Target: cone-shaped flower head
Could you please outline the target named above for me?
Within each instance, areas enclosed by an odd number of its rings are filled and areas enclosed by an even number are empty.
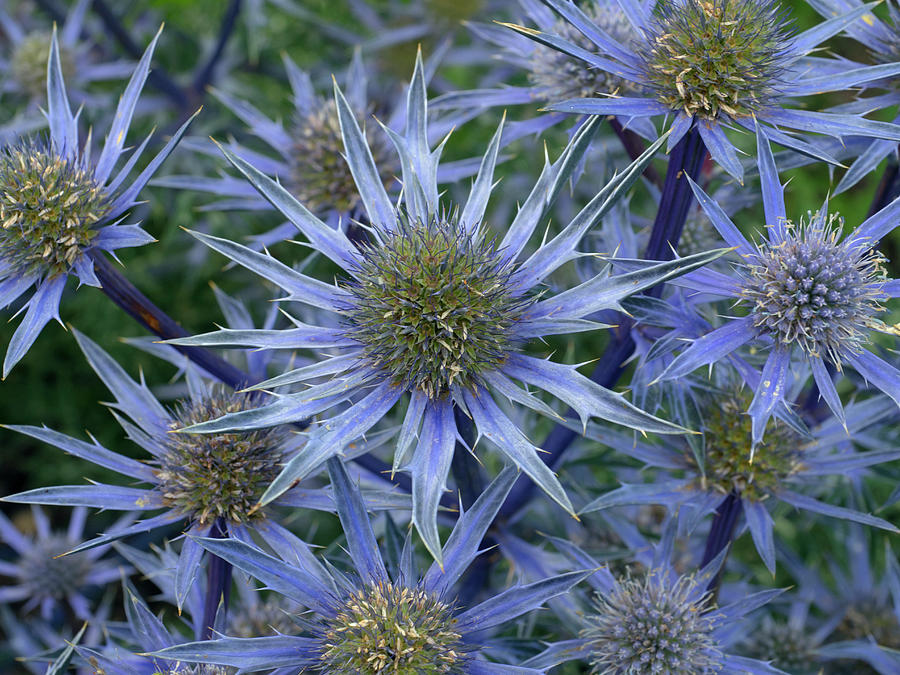
[[[83,284],[100,286],[91,256],[153,241],[138,225],[124,225],[120,222],[127,211],[136,204],[138,194],[178,142],[193,118],[184,123],[146,168],[129,183],[129,174],[149,141],[149,137],[139,145],[116,175],[113,170],[124,151],[125,139],[159,34],[154,38],[136,68],[121,100],[102,150],[94,162],[90,146],[79,147],[78,116],[72,114],[67,96],[59,46],[55,30],[50,39],[45,71],[48,100],[46,113],[50,128],[50,141],[18,140],[0,149],[0,308],[8,306],[35,286],[24,317],[12,338],[3,365],[3,377],[22,358],[45,325],[53,318],[59,319],[59,303],[69,275],[75,273]]]
[[[780,79],[784,69],[784,57],[790,34],[785,11],[778,0],[682,0],[674,2],[662,2],[649,25],[647,39],[638,44],[637,51],[647,85],[660,102],[672,109],[705,119],[716,119],[722,112],[732,117],[748,116],[769,105],[781,84]]]
[[[411,543],[407,537],[400,567],[389,572],[358,489],[338,459],[327,460],[347,549],[355,568],[349,575],[310,557],[300,565],[287,563],[238,540],[200,539],[200,545],[305,608],[303,613],[295,617],[295,633],[261,638],[225,638],[170,647],[154,653],[155,657],[186,662],[200,662],[257,671],[277,665],[325,675],[423,675],[427,674],[468,675],[508,671],[512,666],[488,664],[484,654],[493,654],[489,630],[509,623],[550,599],[568,592],[591,572],[570,572],[525,585],[515,585],[470,608],[457,605],[455,585],[481,550],[481,541],[515,480],[517,471],[506,467],[469,509],[461,513],[443,551],[444,567],[432,562],[424,575],[418,575]],[[541,671],[528,668],[514,668],[523,675],[538,675]]]
[[[263,514],[251,512],[267,486],[275,477],[283,460],[283,453],[291,435],[283,426],[242,433],[202,435],[175,433],[166,434],[164,451],[159,455],[156,473],[160,492],[166,505],[182,513],[190,520],[201,526],[209,526],[217,517],[239,524]],[[251,409],[258,405],[254,395],[247,393],[232,393],[215,384],[207,396],[198,400],[181,402],[175,411],[170,426],[173,430],[215,419],[223,415]]]
[[[75,616],[82,620],[91,619],[91,592],[120,577],[122,569],[101,557],[108,551],[108,546],[64,556],[81,543],[87,513],[84,508],[74,509],[67,531],[56,531],[51,528],[46,514],[39,507],[31,507],[37,536],[25,537],[4,515],[0,513],[0,540],[11,548],[16,556],[13,561],[0,561],[0,576],[11,579],[0,591],[0,603],[24,602],[23,613],[39,607],[42,618],[49,620],[64,605],[68,605]]]
[[[454,609],[422,589],[397,586],[390,582],[378,582],[368,587],[355,591],[342,600],[336,614],[325,621],[323,650],[320,656],[320,671],[337,675],[357,675],[361,673],[397,673],[403,675],[414,675],[425,672],[448,674],[464,674],[465,648],[461,643],[461,634],[455,631]]]
[[[545,101],[551,102],[574,98],[586,98],[631,92],[635,85],[626,79],[598,68],[585,68],[584,63],[564,53],[548,47],[538,47],[529,54],[529,80]],[[615,1],[598,0],[587,3],[583,10],[593,23],[619,43],[627,45],[638,37],[638,33],[626,17],[620,6]],[[596,47],[582,33],[564,19],[557,19],[551,31],[588,52],[596,52]]]
[[[757,126],[757,142],[766,226],[764,239],[754,245],[711,197],[691,181],[695,196],[723,239],[733,246],[744,264],[736,266],[731,276],[710,269],[701,289],[715,296],[731,298],[746,309],[746,315],[729,319],[724,325],[700,337],[670,363],[659,379],[671,379],[686,375],[697,367],[719,361],[752,340],[770,349],[761,377],[741,375],[756,392],[747,410],[753,421],[753,443],[761,442],[767,421],[777,411],[782,412],[791,377],[802,372],[795,364],[797,358],[807,362],[824,401],[843,420],[843,406],[826,363],[840,371],[848,362],[869,382],[900,403],[900,372],[867,349],[875,332],[898,335],[898,329],[878,319],[886,301],[900,294],[897,282],[887,277],[883,257],[876,249],[878,242],[895,228],[900,210],[900,200],[894,200],[843,237],[843,219],[829,210],[828,201],[795,224],[787,217],[783,189],[779,180],[771,148],[761,129]],[[686,277],[684,283],[698,289],[696,281]]]
[[[610,675],[629,674],[707,675],[721,671],[723,660],[713,633],[718,620],[710,595],[699,590],[693,576],[683,576],[673,580],[658,571],[651,570],[642,577],[619,580],[611,594],[597,594],[595,612],[587,618],[588,627],[583,634],[590,642],[592,671]]]
[[[760,625],[749,636],[745,649],[747,653],[754,657],[771,663],[782,670],[799,675],[810,675],[821,672],[821,666],[816,662],[815,653],[817,646],[814,639],[810,634],[788,622],[776,620],[766,616]]]
[[[619,39],[589,13],[568,0],[543,0],[572,26],[563,33],[506,24],[526,37],[579,60],[586,74],[598,70],[628,81],[632,85],[603,97],[592,95],[551,102],[547,110],[635,119],[647,133],[646,119],[664,115],[672,119],[670,149],[695,125],[711,157],[740,182],[744,173],[735,145],[724,132],[725,125],[752,130],[758,120],[766,137],[824,161],[839,163],[827,151],[780,130],[786,128],[838,137],[859,136],[900,141],[900,126],[867,119],[857,113],[828,113],[790,108],[792,98],[868,85],[900,73],[900,63],[866,66],[843,60],[806,58],[818,45],[868,13],[870,5],[836,9],[834,18],[800,33],[793,30],[780,0],[663,0],[657,4],[638,0],[619,0],[618,4],[639,37],[626,42]],[[584,39],[593,44],[593,50],[580,47]],[[574,29],[584,37],[569,39]]]
[[[352,213],[361,201],[349,167],[343,156],[344,150],[338,113],[333,100],[316,96],[309,107],[296,112],[293,125],[288,131],[293,141],[289,159],[289,179],[287,183],[293,195],[315,213],[325,214],[331,211],[343,214]],[[377,166],[382,167],[382,182],[389,185],[392,179],[388,139],[379,128],[369,129],[366,135]],[[357,111],[361,117],[364,111]]]
[[[886,297],[882,290],[887,278],[883,256],[870,248],[870,243],[851,239],[842,241],[844,220],[837,213],[812,212],[796,226],[788,221],[784,223],[785,237],[780,243],[761,241],[754,259],[749,259],[743,295],[751,304],[754,324],[759,330],[784,345],[796,344],[808,354],[822,356],[838,366],[844,353],[859,354],[871,331],[886,328],[876,317],[884,308],[880,301]]]
[[[518,345],[515,329],[532,299],[516,293],[510,278],[515,268],[485,231],[466,232],[456,212],[421,222],[401,213],[395,231],[373,232],[377,241],[363,246],[359,265],[347,287],[355,301],[347,313],[351,328],[347,332],[362,344],[364,353],[399,386],[425,394],[430,400],[446,396],[454,384],[468,388],[484,383],[482,373],[499,367]]]
[[[317,367],[295,369],[254,386],[259,389],[303,385],[266,406],[185,429],[202,433],[255,429],[304,419],[352,402],[343,412],[330,412],[312,432],[300,456],[288,463],[261,500],[265,504],[367,432],[389,412],[405,393],[410,396],[394,457],[393,469],[409,468],[413,476],[413,521],[433,555],[441,555],[436,519],[458,437],[454,408],[472,417],[479,435],[493,444],[571,514],[572,506],[557,478],[539,456],[538,451],[496,403],[492,392],[555,418],[559,415],[513,380],[546,391],[577,410],[584,421],[593,416],[649,431],[678,434],[684,430],[651,416],[567,366],[521,353],[532,338],[598,327],[586,318],[600,309],[616,307],[619,299],[720,256],[720,251],[658,264],[633,276],[609,277],[606,270],[581,285],[551,297],[539,296],[546,277],[579,254],[575,250],[584,235],[638,177],[663,141],[657,142],[606,187],[553,238],[528,256],[525,249],[547,208],[576,167],[597,128],[596,120],[581,127],[556,163],[546,162],[540,179],[501,238],[493,236],[484,216],[494,183],[493,175],[501,141],[502,123],[489,144],[465,206],[457,210],[440,204],[437,167],[443,146],[429,148],[424,66],[419,56],[408,93],[406,130],[403,136],[383,126],[400,155],[404,198],[398,206],[390,200],[352,107],[336,85],[335,96],[347,158],[365,211],[369,240],[356,246],[340,231],[328,227],[277,183],[224,147],[226,156],[309,240],[312,245],[344,270],[337,285],[325,284],[238,244],[199,233],[195,237],[287,290],[291,299],[337,315],[315,326],[296,320],[288,331],[219,331],[173,341],[183,345],[334,349]]]
[[[10,58],[10,74],[22,90],[32,98],[38,98],[46,93],[47,63],[52,37],[51,31],[38,30],[27,34],[15,45]],[[69,81],[75,73],[75,60],[73,52],[68,45],[60,44],[60,67],[64,78]]]

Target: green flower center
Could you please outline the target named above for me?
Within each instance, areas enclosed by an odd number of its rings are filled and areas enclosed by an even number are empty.
[[[711,487],[725,494],[735,490],[745,499],[759,500],[780,487],[783,481],[800,468],[799,438],[788,427],[776,420],[770,421],[765,433],[765,441],[757,445],[751,456],[752,438],[752,419],[747,413],[748,396],[738,392],[711,399],[705,408],[702,428],[704,465],[701,470],[702,476],[699,480],[703,489]],[[691,453],[690,461],[695,461]]]
[[[335,102],[318,99],[311,112],[296,117],[292,130],[294,141],[290,162],[290,187],[295,197],[313,212],[320,213],[332,209],[344,213],[349,212],[360,203],[360,197],[348,164],[344,158],[344,146]],[[381,176],[385,186],[391,181],[392,171],[387,169],[394,166],[387,139],[380,129],[366,131],[367,139],[376,167],[385,167]]]
[[[775,95],[784,66],[781,57],[790,35],[784,12],[776,0],[662,0],[646,43],[638,49],[646,80],[658,99],[673,110],[682,110],[688,115],[713,120],[723,113],[733,118],[748,116],[767,105]]]
[[[48,63],[52,37],[49,32],[38,31],[29,34],[17,45],[11,57],[10,64],[10,71],[13,78],[31,98],[42,98],[46,96]],[[75,72],[74,56],[69,48],[59,44],[60,64],[64,79],[68,81]]]
[[[466,655],[460,643],[461,635],[456,632],[452,606],[440,602],[425,591],[384,583],[372,586],[350,595],[334,617],[328,620],[322,637],[321,672],[331,675],[387,675],[460,674],[465,672]]]
[[[514,328],[532,299],[514,296],[508,286],[513,264],[505,262],[494,241],[486,240],[481,230],[469,234],[454,218],[435,218],[425,223],[402,216],[396,232],[377,232],[379,241],[362,248],[363,259],[347,287],[356,300],[349,312],[349,335],[361,343],[368,358],[391,377],[396,384],[421,391],[433,399],[445,395],[453,385],[471,388],[479,379],[481,374],[500,365],[515,346]]]
[[[158,488],[167,504],[200,524],[209,524],[218,517],[235,523],[242,523],[262,513],[253,509],[260,497],[280,471],[283,454],[282,447],[289,434],[282,426],[241,433],[202,434],[168,433],[166,452],[160,459],[156,473]],[[218,387],[209,398],[197,403],[188,403],[176,412],[173,430],[221,417],[226,414],[258,408],[257,397],[246,393],[228,393]]]
[[[43,272],[49,277],[69,270],[96,234],[94,226],[108,210],[108,203],[102,187],[96,183],[89,171],[32,141],[14,146],[8,146],[0,150],[0,259],[10,263],[24,274]]]

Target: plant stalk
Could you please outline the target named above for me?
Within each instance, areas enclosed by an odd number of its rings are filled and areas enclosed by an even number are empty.
[[[729,546],[733,538],[737,523],[743,510],[742,501],[739,493],[731,491],[718,506],[707,537],[701,568],[711,562],[722,551]],[[710,582],[707,589],[710,593],[716,594],[721,578],[721,570]]]
[[[219,557],[209,553],[207,573],[207,586],[205,600],[201,640],[208,640],[212,638],[216,621],[217,614],[220,603],[227,612],[231,587],[232,565]],[[222,518],[217,518],[209,533],[209,538],[222,539],[227,538],[227,529]]]

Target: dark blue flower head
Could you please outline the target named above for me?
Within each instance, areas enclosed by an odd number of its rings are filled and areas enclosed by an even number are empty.
[[[112,173],[125,149],[125,140],[140,92],[149,72],[150,62],[159,34],[155,37],[141,59],[121,99],[101,153],[95,160],[88,144],[79,148],[78,114],[72,114],[66,92],[56,31],[51,36],[47,76],[49,142],[18,141],[0,150],[0,307],[9,306],[34,286],[36,290],[26,304],[25,317],[12,337],[3,365],[4,377],[29,349],[45,325],[53,318],[59,319],[59,303],[69,275],[74,273],[82,283],[99,287],[91,255],[145,244],[154,240],[137,225],[122,225],[123,215],[136,204],[139,193],[179,141],[193,118],[186,121],[142,172],[129,183],[127,178],[151,138],[144,139],[117,173]]]
[[[311,611],[294,618],[303,635],[243,639],[229,638],[187,644],[160,650],[155,656],[180,661],[207,663],[241,668],[248,672],[280,667],[339,675],[378,675],[391,672],[413,675],[428,673],[491,675],[509,672],[510,666],[495,665],[483,659],[491,642],[488,630],[509,622],[570,589],[591,572],[571,572],[525,585],[516,585],[470,608],[457,605],[454,586],[479,553],[482,539],[518,474],[508,467],[458,519],[443,551],[443,566],[433,561],[424,576],[417,573],[409,539],[396,554],[397,569],[388,570],[358,490],[337,458],[327,461],[339,514],[355,570],[350,577],[311,559],[299,565],[291,565],[238,540],[202,539],[199,544]],[[515,672],[537,675],[540,671],[518,667]]]

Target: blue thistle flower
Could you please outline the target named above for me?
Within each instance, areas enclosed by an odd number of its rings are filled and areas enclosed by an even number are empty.
[[[608,270],[564,293],[540,299],[537,292],[544,278],[577,255],[576,247],[586,231],[638,177],[661,143],[652,146],[639,160],[607,185],[560,233],[527,258],[524,248],[546,209],[575,168],[598,124],[584,125],[556,164],[545,163],[542,175],[501,240],[494,239],[483,222],[502,134],[502,121],[487,150],[465,206],[460,211],[441,207],[437,184],[438,162],[443,146],[429,149],[424,67],[420,56],[409,88],[405,137],[383,126],[399,151],[404,189],[400,208],[391,203],[349,102],[335,84],[335,94],[347,159],[367,214],[369,242],[357,249],[343,233],[327,226],[274,181],[228,149],[222,152],[308,239],[311,245],[341,267],[347,278],[333,287],[228,240],[194,234],[209,246],[290,292],[289,298],[334,314],[325,327],[294,320],[294,328],[282,332],[221,331],[170,341],[174,344],[340,350],[313,368],[290,371],[253,387],[263,389],[316,382],[303,391],[281,395],[269,405],[184,429],[200,433],[255,429],[306,419],[351,399],[351,407],[327,419],[311,432],[302,453],[288,463],[260,501],[264,505],[364,434],[388,413],[406,392],[411,396],[394,456],[394,470],[409,467],[413,477],[413,520],[433,556],[441,552],[435,517],[458,437],[454,406],[471,416],[478,431],[570,513],[575,513],[557,478],[538,455],[538,451],[499,407],[491,392],[558,419],[558,415],[512,380],[543,389],[575,409],[584,421],[593,416],[649,431],[682,434],[683,429],[640,411],[619,395],[600,387],[570,367],[522,354],[519,347],[534,337],[596,328],[586,317],[603,308],[616,308],[619,299],[718,257],[721,251],[664,263],[634,275],[608,278]]]
[[[119,579],[126,569],[102,557],[110,550],[108,545],[68,556],[61,557],[81,544],[87,513],[86,508],[73,509],[67,530],[63,533],[52,530],[46,514],[39,507],[31,507],[36,532],[34,538],[23,535],[7,517],[0,512],[0,540],[13,550],[15,557],[13,561],[0,561],[0,576],[10,579],[0,591],[0,603],[24,603],[20,612],[25,613],[38,609],[44,621],[59,621],[61,612],[67,606],[75,618],[85,621],[94,618],[91,597],[103,586]]]
[[[0,84],[0,92],[20,95],[31,103],[32,108],[46,96],[47,65],[52,39],[52,31],[34,21],[18,20],[15,15],[5,8],[0,8],[0,23],[6,43],[4,53],[0,53],[0,70],[5,76]],[[60,32],[58,41],[61,73],[74,89],[76,97],[82,100],[89,98],[84,88],[92,82],[125,78],[133,71],[133,64],[119,61],[111,62],[97,62],[96,50],[82,40],[81,36],[85,28],[85,18],[91,0],[77,0],[70,8]]]
[[[595,595],[592,609],[582,615],[583,628],[579,637],[552,645],[524,665],[539,668],[549,668],[576,659],[588,661],[592,667],[591,672],[606,675],[685,675],[721,673],[776,674],[784,672],[762,661],[729,653],[740,632],[739,626],[746,616],[782,593],[782,589],[772,589],[744,595],[719,607],[708,588],[710,581],[720,573],[726,555],[722,553],[697,572],[678,572],[672,561],[675,540],[673,522],[664,524],[661,542],[652,545],[644,539],[636,558],[644,569],[618,577],[576,545],[561,539],[552,540],[575,564],[597,570],[587,579]]]
[[[614,431],[588,425],[588,437],[659,470],[661,474],[654,482],[626,484],[597,498],[584,507],[583,513],[622,505],[661,504],[672,510],[684,505],[701,515],[714,509],[726,494],[736,493],[741,499],[747,525],[756,548],[769,570],[775,572],[774,522],[768,510],[778,501],[813,513],[860,523],[894,532],[899,530],[886,520],[856,510],[827,503],[796,490],[794,486],[821,486],[825,476],[858,477],[865,468],[897,460],[900,456],[897,451],[882,449],[879,444],[863,452],[857,451],[851,439],[866,448],[867,436],[881,425],[890,426],[896,422],[896,405],[888,397],[879,396],[848,405],[843,424],[834,418],[829,418],[807,431],[795,417],[784,415],[768,424],[766,441],[754,445],[752,419],[743,413],[746,397],[735,388],[706,393],[695,392],[693,403],[700,415],[699,427],[702,434],[697,443],[663,441],[651,444]]]
[[[78,115],[72,115],[66,92],[57,37],[53,31],[47,73],[49,144],[23,140],[0,149],[0,308],[9,306],[34,286],[35,290],[23,309],[26,313],[10,342],[3,365],[3,377],[23,357],[46,324],[53,318],[59,320],[59,303],[69,275],[74,273],[82,284],[100,286],[91,256],[148,243],[154,240],[136,224],[121,224],[127,211],[137,204],[137,196],[176,145],[194,117],[187,120],[139,175],[128,183],[128,176],[147,145],[149,137],[142,142],[115,176],[113,170],[123,152],[126,136],[159,34],[154,38],[141,59],[121,99],[102,150],[94,162],[88,140],[83,148],[79,148]]]
[[[695,341],[669,364],[661,379],[680,378],[703,365],[715,363],[751,341],[770,349],[761,378],[744,379],[756,391],[748,410],[753,422],[753,443],[760,443],[768,418],[783,407],[790,372],[800,373],[796,361],[807,362],[824,400],[837,417],[844,419],[843,407],[826,363],[840,370],[845,362],[853,366],[864,378],[900,403],[900,371],[865,348],[874,330],[896,335],[897,329],[877,319],[883,302],[897,294],[897,282],[887,278],[881,255],[873,251],[879,240],[895,228],[900,199],[868,218],[845,237],[841,238],[842,221],[828,210],[828,203],[797,226],[787,219],[782,188],[767,139],[757,127],[758,150],[767,236],[756,246],[749,242],[720,207],[692,182],[694,194],[724,240],[735,247],[744,262],[733,276],[707,269],[688,283],[707,293],[736,300],[747,309],[747,315],[732,319]]]
[[[147,487],[125,487],[104,484],[40,488],[3,498],[7,502],[21,503],[89,506],[104,509],[161,513],[123,528],[118,528],[76,547],[77,551],[186,520],[188,535],[207,535],[219,522],[228,533],[246,539],[253,530],[276,549],[289,533],[256,505],[269,483],[277,476],[283,462],[292,458],[303,444],[303,438],[284,426],[243,433],[196,435],[172,433],[174,429],[250,409],[256,409],[258,393],[241,392],[231,393],[193,373],[189,373],[190,397],[168,411],[142,382],[135,382],[105,351],[81,333],[73,330],[86,359],[116,398],[114,415],[129,437],[152,456],[149,462],[138,461],[92,442],[88,443],[42,427],[10,425],[6,427],[57,447],[70,454],[144,483]],[[188,598],[203,551],[188,537],[175,568],[175,596],[179,608]],[[331,495],[324,489],[309,488],[286,492],[272,504],[334,511]],[[409,498],[394,494],[383,504],[388,508],[408,508]]]
[[[509,672],[509,667],[482,660],[491,643],[485,631],[509,622],[572,588],[591,572],[572,572],[523,586],[513,586],[470,608],[456,605],[453,587],[479,553],[480,542],[517,475],[515,469],[505,469],[456,523],[443,551],[444,566],[433,561],[424,576],[417,575],[408,537],[399,570],[389,575],[360,494],[340,461],[333,457],[327,463],[349,552],[355,568],[353,578],[320,564],[314,567],[289,565],[241,541],[202,539],[199,544],[311,611],[295,618],[304,635],[241,639],[229,638],[186,644],[157,651],[154,656],[185,662],[197,662],[235,667],[250,672],[278,667],[292,672],[297,669],[341,675],[374,675],[387,672],[410,673],[498,674]],[[531,668],[519,668],[514,672],[539,673]]]
[[[818,45],[869,12],[870,6],[861,6],[801,33],[794,33],[778,0],[665,0],[655,8],[639,0],[626,0],[621,7],[640,38],[620,43],[578,6],[564,0],[543,0],[595,46],[590,52],[561,36],[518,25],[504,24],[533,40],[585,62],[584,68],[598,69],[633,83],[633,91],[624,96],[610,91],[608,97],[576,98],[552,103],[547,110],[592,115],[615,115],[638,120],[674,114],[668,148],[672,148],[695,124],[711,157],[740,182],[744,172],[735,147],[722,128],[731,124],[752,131],[756,123],[768,139],[832,163],[838,163],[827,153],[807,142],[780,131],[781,127],[837,137],[859,135],[898,141],[900,128],[893,124],[868,120],[860,115],[818,112],[785,108],[783,104],[796,97],[863,86],[900,72],[900,64],[894,63],[868,67],[843,60],[838,65],[822,59],[804,59]]]

